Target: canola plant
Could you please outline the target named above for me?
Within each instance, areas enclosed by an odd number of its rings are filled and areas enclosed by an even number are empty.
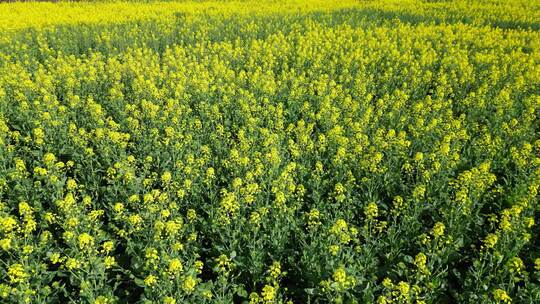
[[[5,303],[419,303],[540,303],[540,204],[540,2],[520,0],[439,1],[405,0],[299,0],[289,1],[224,1],[0,3],[0,302]]]

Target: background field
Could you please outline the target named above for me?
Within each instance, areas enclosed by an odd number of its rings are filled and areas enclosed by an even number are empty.
[[[259,1],[223,1],[0,3],[0,302],[11,303],[289,303],[540,303],[540,240],[538,236],[540,163],[540,1],[446,1],[394,0],[372,1]]]

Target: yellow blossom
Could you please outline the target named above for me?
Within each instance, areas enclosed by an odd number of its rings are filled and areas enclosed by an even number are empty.
[[[172,175],[171,172],[167,171],[163,173],[161,177],[161,181],[165,184],[166,184],[170,183],[172,179]]]
[[[177,303],[175,299],[172,297],[167,296],[167,298],[166,296],[163,300],[163,304],[175,304]]]
[[[12,243],[12,239],[10,238],[2,238],[4,239],[0,239],[0,248],[2,248],[2,250],[7,251],[10,249],[11,249]]]
[[[168,270],[171,275],[176,275],[182,272],[183,270],[183,265],[181,261],[179,259],[175,258],[176,259],[172,259],[169,263]]]
[[[9,267],[8,272],[8,276],[10,280],[11,283],[20,283],[25,281],[28,276],[28,275],[25,271],[24,266],[20,264],[14,264],[10,266]]]
[[[157,284],[157,278],[153,275],[149,275],[144,279],[144,283],[145,285],[150,287],[156,284]]]
[[[437,238],[443,236],[444,234],[445,229],[445,225],[443,223],[439,222],[436,222],[432,230],[432,233],[433,237]]]
[[[370,202],[364,209],[364,213],[367,218],[370,219],[376,218],[378,215],[378,207],[376,203],[374,202]]]
[[[273,286],[269,285],[265,285],[261,293],[262,299],[267,303],[273,303],[274,300],[276,296],[276,290]]]
[[[193,292],[197,283],[195,279],[193,277],[189,276],[185,278],[185,279],[182,286],[183,290],[187,293],[189,293]]]
[[[491,233],[487,235],[483,242],[484,244],[484,248],[488,248],[486,249],[492,248],[496,245],[498,241],[498,236],[495,234]]]
[[[76,269],[80,267],[80,263],[77,259],[73,258],[68,258],[65,263],[65,265],[68,270],[72,270]]]
[[[59,253],[54,253],[52,254],[51,254],[50,258],[49,258],[52,264],[57,264],[61,262],[61,257]]]
[[[94,244],[94,238],[90,235],[87,233],[82,233],[82,234],[78,236],[79,246],[82,249],[92,247]]]
[[[112,267],[116,265],[116,261],[114,257],[110,256],[106,256],[104,259],[104,264],[106,269],[112,268]]]
[[[512,300],[504,290],[500,289],[495,289],[493,292],[493,297],[497,302],[502,303],[511,303],[512,301]]]

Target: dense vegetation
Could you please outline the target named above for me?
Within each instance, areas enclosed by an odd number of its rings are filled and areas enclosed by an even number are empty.
[[[540,2],[530,1],[391,1],[258,1],[249,2],[29,3],[0,4],[0,303],[231,303],[538,303],[540,299],[539,187],[540,183]]]

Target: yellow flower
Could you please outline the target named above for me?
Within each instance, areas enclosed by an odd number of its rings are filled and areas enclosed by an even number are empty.
[[[203,265],[204,265],[202,261],[198,260],[196,262],[195,260],[194,266],[196,269],[198,273],[202,272]]]
[[[83,199],[83,204],[86,206],[90,206],[92,202],[92,200],[90,196],[85,196]]]
[[[346,282],[346,278],[347,278],[345,270],[343,267],[340,267],[334,271],[333,276],[333,280],[338,283],[342,283]]]
[[[385,304],[392,303],[392,302],[388,300],[386,296],[385,296],[382,295],[377,298],[377,304]]]
[[[508,266],[511,272],[518,273],[516,274],[521,274],[525,267],[525,266],[522,260],[518,257],[514,257],[509,261]]]
[[[222,272],[226,272],[231,265],[230,260],[225,254],[221,254],[218,258],[215,259],[216,265],[219,271]]]
[[[338,254],[340,247],[339,245],[330,245],[329,248],[329,252],[334,256]]]
[[[15,163],[15,167],[17,171],[22,173],[26,171],[26,167],[25,162],[21,159],[16,158],[14,161]]]
[[[397,214],[402,209],[404,205],[404,201],[402,197],[400,196],[395,196],[393,200],[393,212]]]
[[[161,181],[165,184],[166,184],[170,183],[172,179],[172,175],[171,172],[167,171],[163,173],[161,177]]]
[[[6,233],[8,233],[14,230],[17,226],[17,222],[14,218],[10,216],[5,216],[7,217],[0,217],[0,228]]]
[[[28,276],[28,275],[25,271],[23,265],[19,264],[14,264],[9,267],[8,272],[8,276],[10,280],[11,283],[20,283],[25,281]]]
[[[140,199],[139,195],[134,194],[136,195],[131,195],[128,199],[129,203],[135,203],[140,201]]]
[[[406,297],[408,297],[410,289],[410,285],[407,282],[401,281],[397,284],[397,289],[401,294],[401,296]]]
[[[135,214],[128,217],[128,221],[131,225],[136,226],[142,223],[143,220],[139,214]]]
[[[104,296],[98,296],[95,301],[94,304],[106,304],[113,303],[113,301],[112,301],[108,298]]]
[[[259,213],[256,211],[255,211],[250,214],[250,223],[258,227],[259,227],[260,223],[260,213]]]
[[[436,238],[440,237],[444,235],[445,227],[446,226],[442,223],[440,222],[436,222],[432,230],[432,235]]]
[[[162,218],[166,219],[167,218],[169,217],[171,213],[170,214],[170,210],[166,209],[165,209],[163,210],[162,210],[160,214]]]
[[[150,203],[154,202],[154,198],[152,194],[148,193],[143,196],[143,202],[146,203]]]
[[[423,198],[425,194],[426,190],[426,187],[423,185],[417,185],[413,190],[413,197],[415,200],[419,200]]]
[[[417,152],[414,157],[414,160],[417,162],[419,162],[423,160],[424,156],[422,152]]]
[[[10,294],[11,290],[11,289],[8,285],[1,283],[0,284],[0,298],[6,299]]]
[[[259,296],[256,292],[252,292],[249,296],[250,302],[248,303],[252,304],[256,304],[261,302],[261,298]]]
[[[44,214],[44,218],[46,222],[50,224],[55,222],[56,218],[56,217],[53,213],[49,212],[47,212]]]
[[[212,299],[213,295],[211,290],[204,290],[202,293],[204,297],[208,299]]]
[[[153,275],[149,275],[144,279],[144,283],[145,285],[150,287],[156,284],[157,282],[157,278]]]
[[[192,222],[193,221],[197,218],[197,214],[195,210],[193,209],[188,209],[186,217],[187,217],[188,221]]]
[[[145,256],[148,262],[151,263],[155,263],[160,259],[157,249],[153,248],[147,248],[145,252]]]
[[[504,290],[500,289],[496,289],[493,291],[493,295],[494,299],[500,303],[511,303],[512,301],[512,300]]]
[[[65,224],[66,222],[66,224],[69,228],[73,228],[77,226],[79,224],[79,220],[78,218],[72,217],[73,218],[66,219]]]
[[[48,172],[47,169],[40,167],[35,167],[34,169],[34,173],[38,176],[46,176]]]
[[[495,234],[491,233],[487,235],[483,242],[484,243],[484,247],[490,249],[488,248],[492,248],[496,245],[498,241],[498,236]]]
[[[65,231],[62,235],[64,239],[64,240],[69,241],[71,241],[74,237],[74,233],[71,231]]]
[[[170,274],[175,275],[176,275],[182,272],[183,270],[183,265],[181,261],[179,259],[175,258],[175,259],[170,260],[168,270]]]
[[[269,271],[272,278],[276,280],[281,274],[281,266],[279,262],[275,261],[270,267]]]
[[[535,221],[533,217],[529,217],[525,218],[525,225],[527,228],[531,228],[535,225]]]
[[[107,253],[111,252],[114,247],[114,243],[111,241],[107,241],[102,244],[102,248],[101,252],[103,253]]]
[[[168,296],[163,299],[163,304],[176,304],[176,299],[175,299],[171,297]]]
[[[68,258],[65,263],[65,265],[68,270],[72,270],[76,269],[80,267],[80,264],[78,260],[74,258]]]
[[[165,224],[165,228],[166,232],[170,235],[174,235],[178,233],[182,227],[182,222],[179,220],[170,220],[172,221],[167,221]]]
[[[276,290],[273,286],[269,285],[265,285],[262,290],[261,295],[263,300],[268,303],[272,303],[274,300],[276,296]]]
[[[87,233],[82,233],[82,234],[78,236],[79,246],[82,249],[92,247],[94,243],[94,238],[90,235]]]
[[[10,249],[11,249],[11,242],[12,242],[11,238],[5,238],[0,240],[0,248],[2,248],[2,250],[7,251]]]
[[[35,143],[38,145],[40,145],[44,143],[44,141],[43,139],[45,134],[42,128],[36,128],[33,130]]]
[[[375,202],[371,202],[364,208],[364,212],[365,216],[369,219],[372,219],[378,216],[378,207],[376,203]]]
[[[345,193],[345,189],[343,185],[341,183],[337,183],[335,186],[334,190],[337,202],[342,202],[344,201],[346,197]]]
[[[320,217],[320,211],[316,209],[312,209],[307,213],[306,213],[308,225],[309,228],[314,228],[319,225],[321,224]]]
[[[334,234],[339,240],[341,244],[348,244],[351,240],[351,238],[348,225],[346,221],[342,219],[338,219],[330,229],[330,233]]]
[[[210,167],[206,170],[206,178],[209,180],[213,179],[215,176],[215,172],[214,168]]]
[[[110,256],[106,256],[104,259],[104,264],[106,269],[112,268],[112,267],[116,265],[116,261],[114,257]]]
[[[186,277],[183,283],[183,289],[186,293],[190,293],[194,290],[197,283],[195,279],[193,277],[189,276],[187,277]]]
[[[25,224],[23,230],[25,236],[27,236],[31,234],[32,232],[36,230],[37,226],[37,222],[32,218],[28,218],[25,220]]]
[[[51,263],[54,264],[59,264],[57,263],[61,262],[61,257],[59,253],[52,253],[49,259],[50,259]]]
[[[122,213],[124,209],[124,205],[121,203],[117,203],[113,206],[113,210],[117,213]]]
[[[67,210],[68,209],[69,209],[74,205],[76,201],[74,196],[72,193],[68,193],[64,198],[63,203],[63,205],[61,205],[62,208]]]
[[[414,263],[422,273],[428,273],[429,271],[427,268],[426,264],[427,262],[427,258],[425,254],[423,253],[418,253],[415,258]]]
[[[66,184],[66,188],[69,190],[75,190],[77,188],[77,184],[75,180],[71,179],[68,179]]]
[[[172,249],[175,251],[182,251],[184,249],[184,245],[183,244],[179,242],[175,242],[172,246]]]
[[[23,201],[19,203],[19,214],[22,216],[28,216],[32,215],[33,210],[32,209],[29,205],[28,203]]]
[[[52,166],[56,161],[56,156],[52,153],[46,153],[43,158],[44,163],[49,166]]]
[[[385,278],[382,282],[382,284],[385,288],[390,289],[392,289],[394,285],[392,282],[393,281],[389,278]]]

